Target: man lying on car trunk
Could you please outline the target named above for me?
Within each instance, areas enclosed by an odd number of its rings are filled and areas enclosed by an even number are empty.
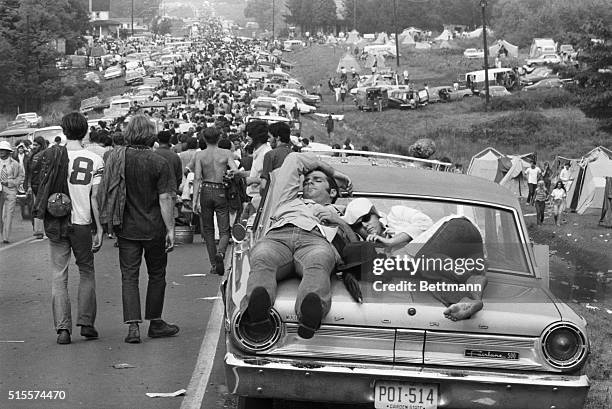
[[[244,314],[245,326],[254,338],[263,337],[268,334],[272,324],[269,313],[276,296],[277,282],[296,275],[301,277],[295,307],[299,323],[298,335],[304,338],[311,338],[331,308],[331,286],[330,275],[341,260],[339,253],[332,243],[337,236],[344,234],[357,238],[345,222],[335,226],[322,224],[322,219],[332,219],[331,214],[339,215],[341,210],[333,205],[339,194],[338,184],[349,191],[353,190],[350,178],[311,155],[303,153],[291,153],[286,158],[277,175],[270,200],[277,206],[271,217],[271,224],[263,239],[257,242],[250,253],[251,272],[247,284],[246,295],[242,302],[241,310]],[[299,180],[304,175],[303,187]],[[304,193],[299,196],[300,189]]]

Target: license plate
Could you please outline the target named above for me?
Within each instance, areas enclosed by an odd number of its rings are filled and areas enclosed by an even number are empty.
[[[434,384],[423,384],[392,382],[377,382],[375,385],[375,395],[374,399],[376,409],[437,409],[438,405],[438,385]]]

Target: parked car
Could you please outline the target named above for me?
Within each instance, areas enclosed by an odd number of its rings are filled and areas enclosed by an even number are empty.
[[[531,58],[526,60],[526,64],[530,66],[535,65],[559,64],[562,62],[562,61],[558,54],[544,54],[540,56],[535,58]]]
[[[551,78],[556,78],[556,75],[551,68],[543,66],[534,66],[532,67],[521,67],[519,70],[519,80],[521,85],[530,85],[538,82],[544,79]]]
[[[116,78],[123,76],[123,71],[121,67],[119,66],[112,66],[108,68],[107,68],[104,74],[104,80],[108,80]]]
[[[562,88],[564,84],[564,81],[558,78],[555,77],[551,78],[543,79],[531,85],[526,86],[522,89],[527,90],[550,89],[553,88]]]
[[[480,59],[484,58],[484,50],[482,49],[469,48],[465,50],[463,54],[465,58],[472,59]]]
[[[511,93],[503,86],[496,85],[494,86],[489,86],[489,93],[490,97],[501,97],[511,95]],[[485,97],[485,91],[481,89],[479,94],[481,97]]]
[[[509,190],[495,183],[471,176],[431,170],[435,163],[390,155],[379,154],[368,157],[319,157],[353,180],[353,196],[370,198],[378,212],[387,213],[393,205],[402,205],[422,211],[435,223],[450,215],[462,215],[474,222],[484,236],[488,283],[483,294],[484,308],[467,320],[453,321],[443,317],[445,306],[429,292],[376,291],[373,269],[365,268],[357,282],[363,296],[362,304],[355,302],[340,279],[331,273],[332,307],[312,339],[298,337],[298,321],[295,309],[299,280],[295,278],[279,282],[270,315],[273,324],[267,333],[253,336],[240,311],[250,273],[250,253],[272,224],[280,193],[275,191],[278,171],[272,173],[270,184],[254,223],[247,227],[246,239],[237,243],[231,256],[231,269],[223,283],[225,346],[224,362],[227,389],[238,396],[239,408],[273,408],[273,399],[334,402],[378,408],[417,408],[421,409],[485,407],[495,409],[541,408],[578,409],[583,407],[589,387],[589,378],[581,372],[589,353],[589,340],[585,320],[552,294],[548,287],[548,251],[532,245],[519,201]],[[398,284],[407,275],[389,276],[383,273],[387,284]],[[353,198],[340,198],[336,205],[345,206]]]
[[[272,95],[277,96],[283,95],[292,96],[301,99],[304,103],[309,105],[316,106],[320,103],[320,98],[318,95],[308,94],[305,91],[292,88],[281,88],[274,91]]]
[[[0,141],[5,141],[9,142],[12,147],[15,147],[18,141],[29,138],[27,137],[37,128],[31,128],[27,127],[27,122],[24,127],[16,127],[3,130],[0,134]]]
[[[275,105],[278,109],[282,105],[284,105],[286,110],[289,111],[297,104],[301,114],[310,114],[316,112],[316,107],[309,105],[304,103],[301,98],[299,98],[292,96],[283,94],[276,97],[276,101]]]
[[[388,90],[380,87],[368,87],[366,88],[358,88],[354,96],[356,105],[359,110],[376,111],[381,111],[387,108],[389,104]]]
[[[559,52],[560,56],[564,57],[564,59],[574,59],[576,58],[578,53],[575,50],[571,44],[564,44],[559,46]]]
[[[15,119],[15,121],[23,121],[27,122],[28,126],[32,127],[36,127],[41,125],[43,120],[43,118],[36,113],[34,112],[29,112],[27,113],[22,113],[17,115]]]
[[[436,87],[430,87],[428,92],[429,94],[429,103],[438,102],[451,102],[463,99],[478,94],[478,92],[476,89],[474,92],[470,89],[460,89],[456,90],[451,86],[440,86]]]
[[[85,73],[83,79],[86,81],[91,81],[97,83],[95,84],[100,84],[100,78],[96,72],[92,71]]]
[[[414,109],[427,105],[428,101],[428,92],[424,89],[419,91],[413,90],[396,89],[388,91],[389,97],[389,108],[406,109]]]

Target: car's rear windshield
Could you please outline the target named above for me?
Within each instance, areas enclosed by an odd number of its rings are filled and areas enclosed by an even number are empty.
[[[405,253],[414,256],[415,249],[420,245],[416,242],[427,242],[433,231],[439,230],[439,225],[453,216],[463,216],[472,222],[479,232],[482,238],[488,271],[512,274],[533,275],[528,262],[528,253],[525,241],[521,238],[520,231],[515,214],[511,211],[498,207],[469,204],[453,201],[393,198],[368,197],[391,232],[395,226],[417,223],[413,220],[406,220],[407,215],[414,215],[418,210],[432,221],[425,223],[422,227],[432,226],[426,230],[418,230],[420,237],[414,232],[413,242],[404,247],[396,248],[387,252],[393,256],[401,256]],[[353,198],[342,198],[336,202],[340,205],[347,205]],[[407,213],[397,206],[410,209]]]

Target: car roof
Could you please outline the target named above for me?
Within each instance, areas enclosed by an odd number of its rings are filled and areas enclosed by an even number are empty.
[[[511,191],[496,183],[473,176],[413,167],[381,166],[382,160],[378,161],[379,166],[372,166],[369,159],[349,157],[348,160],[357,164],[346,164],[340,162],[348,158],[326,158],[324,160],[331,163],[334,168],[350,177],[354,187],[354,192],[396,195],[415,195],[458,200],[463,201],[476,201],[520,209],[518,201]]]

